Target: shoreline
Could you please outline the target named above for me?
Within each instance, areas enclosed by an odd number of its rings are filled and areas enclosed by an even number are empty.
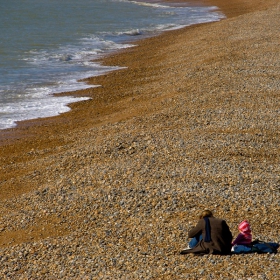
[[[103,86],[70,93],[79,96],[89,96],[93,99],[72,104],[70,112],[46,119],[22,122],[18,127],[5,132],[0,139],[1,174],[0,178],[1,198],[1,212],[0,249],[7,259],[0,270],[15,277],[20,275],[32,277],[47,276],[73,277],[91,276],[95,279],[141,279],[173,279],[180,278],[197,279],[211,274],[217,278],[246,279],[264,275],[269,279],[277,279],[280,260],[278,255],[239,255],[227,257],[213,256],[206,257],[178,256],[178,252],[184,246],[187,233],[201,209],[213,209],[216,216],[226,219],[235,236],[238,222],[245,218],[250,220],[254,238],[279,242],[277,216],[279,212],[279,95],[279,62],[278,39],[273,35],[278,23],[279,5],[276,1],[235,0],[229,4],[222,0],[204,2],[220,5],[228,18],[214,23],[201,24],[167,32],[159,36],[139,41],[137,47],[124,50],[102,59],[104,64],[128,67],[102,76],[89,78],[87,82]],[[14,254],[25,256],[13,262]]]
[[[0,137],[4,138],[6,134],[10,134],[8,131],[12,129],[15,130],[22,125],[24,125],[29,126],[28,122],[33,122],[34,119],[36,124],[40,121],[44,122],[46,120],[50,118],[60,116],[58,115],[63,115],[63,113],[56,113],[58,114],[53,113],[55,114],[42,118],[38,117],[38,118],[23,119],[23,120],[16,121],[16,126],[9,127],[1,129],[0,130]],[[124,45],[126,44],[134,46],[133,45],[135,42],[137,45],[137,41],[142,41],[150,37],[156,37],[165,32],[169,30],[162,31],[158,31],[154,30],[155,34],[153,35],[144,35],[141,39],[137,38],[139,36],[136,36],[132,39],[128,39],[122,43]],[[103,58],[105,58],[111,55],[111,54],[115,54],[119,52],[122,52],[126,50],[126,48],[123,48],[112,51],[105,51],[103,55],[98,58],[92,60],[94,61],[101,62],[102,65]],[[79,92],[79,88],[74,90],[68,91],[65,90],[60,92],[55,92],[49,95],[52,96],[66,96],[70,97],[75,96],[75,92]],[[199,6],[202,4],[187,4],[190,2],[188,1],[182,1],[178,0],[180,1],[177,3],[182,3],[181,7],[185,5],[182,4],[185,3],[188,5],[194,6],[193,5]],[[148,3],[165,3],[161,1],[155,1],[151,0],[151,1],[148,0]],[[104,73],[103,73],[99,75],[104,75],[117,70],[112,70],[107,72],[104,69]],[[80,81],[85,81],[88,79],[86,78],[81,78],[77,80]],[[74,102],[69,102],[68,105],[77,103],[78,101],[72,101]],[[82,91],[86,89],[86,85],[80,90]],[[116,67],[113,65],[109,65],[109,67]],[[143,0],[138,2],[143,2],[144,4]],[[65,102],[65,107],[67,104]],[[98,85],[94,85],[92,86],[96,86]],[[1,132],[3,132],[2,134],[1,136]],[[70,106],[67,107],[71,107],[71,105]],[[175,30],[177,29],[176,27]],[[10,138],[12,137],[11,135]]]
[[[235,17],[236,15],[240,15],[254,10],[255,5],[250,0],[242,1],[234,1],[234,3],[229,5],[222,0],[178,0],[180,1],[172,0],[165,0],[165,2],[173,3],[187,3],[187,5],[206,6],[215,6],[221,11],[226,14],[227,18]],[[46,122],[50,119],[60,117],[66,113],[61,114],[44,118],[40,118],[18,121],[16,127],[9,128],[0,130],[0,146],[4,145],[3,141],[14,139],[20,137],[24,137],[24,133],[22,133],[22,129],[28,127]],[[56,93],[53,95],[62,96],[74,96],[83,97],[92,96],[87,94],[80,94],[88,91],[85,89],[75,91]],[[100,62],[105,65],[112,66],[112,64],[106,62],[107,57],[113,56],[119,53],[129,52],[128,48],[127,49],[119,50],[111,54],[106,54],[103,58],[95,60]],[[166,33],[174,32],[179,31],[201,25],[208,24],[210,23],[201,23],[199,24],[195,24],[180,29],[162,32],[164,33],[151,38],[156,38]],[[268,7],[270,2],[266,2],[259,0],[261,10]],[[75,108],[75,104],[80,102],[69,103],[70,113],[73,108]],[[145,39],[136,40],[134,43],[141,42],[150,38],[143,38]],[[113,72],[109,72],[101,75],[109,75]],[[91,78],[81,79],[85,82]],[[137,44],[136,46],[132,48],[137,48]],[[273,2],[275,0],[269,0]]]

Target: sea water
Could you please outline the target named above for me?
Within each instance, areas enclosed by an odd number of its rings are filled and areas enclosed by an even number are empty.
[[[52,116],[65,112],[69,110],[68,104],[86,99],[87,98],[59,97],[52,95],[55,93],[78,90],[90,86],[77,80],[102,74],[106,72],[119,69],[118,64],[107,67],[91,61],[117,49],[132,47],[135,40],[150,36],[154,36],[164,31],[179,28],[193,24],[216,21],[224,16],[213,7],[203,7],[183,6],[161,2],[141,2],[121,0],[19,0],[0,0],[0,130],[16,126],[16,121]]]

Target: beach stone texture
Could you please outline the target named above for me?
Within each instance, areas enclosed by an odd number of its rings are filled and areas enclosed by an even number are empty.
[[[158,37],[140,41],[138,46],[106,58],[103,64],[123,66],[128,68],[102,76],[91,78],[87,82],[102,86],[75,92],[80,96],[89,96],[93,99],[71,105],[72,111],[57,117],[20,123],[18,128],[1,132],[0,145],[0,212],[0,279],[279,279],[280,254],[254,254],[222,256],[211,255],[199,256],[178,254],[187,244],[187,233],[196,223],[200,210],[211,209],[215,216],[226,220],[234,236],[238,234],[238,225],[244,218],[250,222],[254,239],[280,243],[279,227],[280,160],[279,137],[280,112],[279,107],[280,79],[279,24],[280,6],[276,1],[268,1],[266,9],[253,9],[217,22],[169,32]]]

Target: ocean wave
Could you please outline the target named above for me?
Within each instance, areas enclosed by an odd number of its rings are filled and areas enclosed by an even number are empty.
[[[16,103],[6,103],[4,107],[0,109],[0,116],[1,114],[0,123],[0,129],[4,129],[14,127],[16,126],[16,122],[28,119],[33,119],[42,118],[59,115],[59,114],[64,113],[70,110],[68,105],[75,102],[91,99],[87,97],[50,97],[45,99],[40,98],[39,100],[35,99],[26,100],[26,99]]]
[[[135,4],[140,6],[144,6],[158,8],[170,8],[170,6],[166,5],[165,5],[162,3],[158,4],[160,3],[154,3],[142,1],[138,1],[126,0],[117,0],[115,1],[122,2],[126,2]]]

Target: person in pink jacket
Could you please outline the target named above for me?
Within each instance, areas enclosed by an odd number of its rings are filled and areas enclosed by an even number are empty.
[[[247,246],[251,244],[252,240],[252,236],[251,229],[249,222],[246,220],[245,220],[241,222],[238,227],[239,231],[240,232],[236,238],[232,243],[232,246],[237,245],[243,245]]]

